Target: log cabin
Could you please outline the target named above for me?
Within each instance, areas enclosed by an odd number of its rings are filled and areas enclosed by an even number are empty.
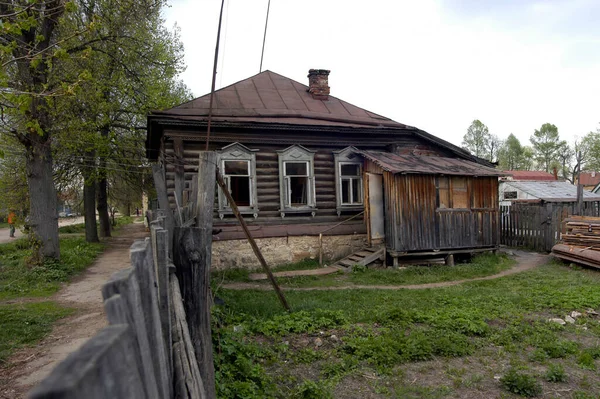
[[[389,260],[417,254],[468,252],[495,249],[498,245],[498,172],[491,164],[448,142],[417,128],[400,123],[356,106],[330,95],[329,70],[310,69],[306,85],[270,71],[266,71],[216,91],[214,97],[208,150],[217,151],[219,168],[253,235],[257,240],[266,259],[272,264],[289,263],[322,253],[329,261],[350,256],[366,247],[384,246]],[[210,95],[205,95],[173,108],[149,113],[146,146],[147,158],[164,166],[170,205],[184,205],[196,179],[198,156],[206,147]],[[238,267],[255,267],[257,263],[223,193],[218,190],[214,206],[214,228],[220,230],[213,243],[213,266],[217,268]]]

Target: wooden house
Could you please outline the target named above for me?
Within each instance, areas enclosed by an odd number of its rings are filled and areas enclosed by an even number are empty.
[[[488,163],[460,148],[423,131],[360,108],[330,95],[327,70],[310,70],[308,86],[270,71],[266,71],[215,92],[208,149],[218,152],[218,165],[254,236],[258,240],[269,263],[282,263],[316,255],[318,234],[324,234],[323,247],[326,258],[339,258],[370,244],[386,243],[391,255],[420,252],[489,249],[498,245],[498,172]],[[147,159],[164,165],[171,202],[183,205],[196,173],[198,153],[206,148],[209,94],[168,110],[152,112],[148,117]],[[213,260],[216,267],[255,265],[252,254],[224,196],[218,191],[214,214],[214,226],[222,231],[215,239]]]

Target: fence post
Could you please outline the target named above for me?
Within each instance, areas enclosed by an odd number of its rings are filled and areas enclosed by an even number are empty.
[[[174,229],[173,241],[175,245],[175,249],[172,253],[179,281],[190,333],[205,390],[209,398],[216,397],[215,381],[212,348],[210,313],[210,277],[213,219],[213,212],[216,184],[216,152],[202,151],[199,156],[197,200],[197,228],[178,227]]]

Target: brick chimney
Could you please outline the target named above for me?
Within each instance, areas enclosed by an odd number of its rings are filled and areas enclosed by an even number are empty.
[[[309,82],[309,88],[308,92],[311,94],[314,99],[323,100],[328,100],[330,89],[328,82],[328,76],[331,70],[317,69],[310,69],[308,74]]]

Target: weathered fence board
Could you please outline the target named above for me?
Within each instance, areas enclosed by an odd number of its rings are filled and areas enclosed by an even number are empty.
[[[193,399],[197,398],[202,399],[208,398],[205,389],[200,372],[193,345],[191,340],[185,312],[179,286],[179,282],[175,274],[170,274],[170,286],[173,309],[172,320],[174,378],[175,390],[177,394],[176,397],[183,399]]]
[[[500,206],[501,234],[501,244],[514,247],[526,247],[533,250],[549,252],[560,238],[564,218],[576,211],[576,202],[549,203],[514,203],[509,206]],[[595,202],[584,202],[581,211],[584,216],[599,216],[599,204]]]
[[[131,337],[131,332],[127,325],[112,325],[105,328],[88,341],[76,352],[70,355],[53,370],[51,374],[38,385],[30,394],[30,399],[43,399],[54,398],[69,399],[142,398],[149,397],[143,387],[143,381],[131,355],[135,345]]]
[[[215,394],[214,377],[214,372],[210,323],[210,271],[211,257],[210,244],[212,240],[212,228],[194,228],[176,227],[174,234],[174,262],[176,266],[176,273],[179,280],[183,301],[191,338],[200,367],[202,379],[205,383],[205,388],[208,396],[214,398]]]
[[[113,274],[108,282],[103,286],[102,291],[104,301],[108,300],[114,296],[119,295],[126,310],[118,312],[116,307],[108,308],[111,312],[107,314],[108,323],[126,324],[130,325],[134,332],[134,341],[137,345],[141,360],[139,365],[144,386],[146,387],[148,397],[159,397],[159,389],[157,383],[158,374],[155,368],[151,354],[152,348],[149,343],[148,336],[149,335],[144,317],[144,309],[142,303],[139,284],[132,267]]]

